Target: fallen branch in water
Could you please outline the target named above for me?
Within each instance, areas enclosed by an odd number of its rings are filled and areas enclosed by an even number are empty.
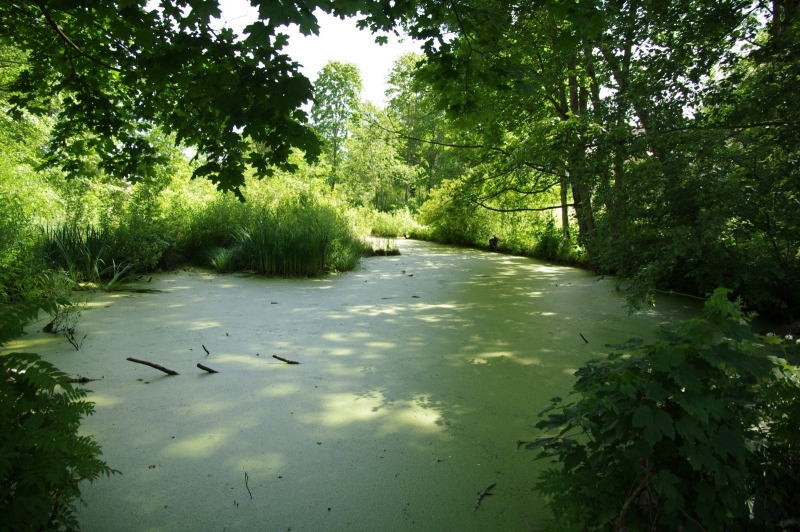
[[[481,492],[479,492],[475,507],[475,510],[477,510],[482,501],[484,497],[488,495],[493,495],[489,492],[496,486],[496,483],[493,483],[490,485]]]
[[[94,381],[99,380],[97,379],[93,379],[85,377],[80,377],[78,378],[72,378],[68,379],[69,384],[70,383],[78,383],[83,384]]]
[[[253,497],[252,494],[248,485],[248,483],[249,477],[247,472],[245,470],[245,483],[246,487],[252,501]]]
[[[276,355],[272,355],[272,357],[276,359],[284,362],[288,364],[300,364],[299,362],[292,360]]]
[[[211,368],[199,363],[198,362],[197,367],[209,373],[219,373],[218,371],[211,369]]]
[[[129,357],[126,360],[136,363],[146,365],[152,367],[170,375],[179,375],[177,372],[154,363]]]

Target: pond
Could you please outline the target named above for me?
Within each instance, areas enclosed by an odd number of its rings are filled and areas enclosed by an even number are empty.
[[[573,372],[593,357],[607,353],[606,344],[652,334],[655,325],[685,319],[700,309],[699,303],[664,298],[655,309],[630,317],[613,282],[589,272],[515,257],[401,239],[401,256],[366,258],[358,271],[315,279],[276,279],[185,271],[155,274],[145,286],[159,293],[100,293],[92,296],[77,328],[77,338],[87,335],[79,352],[59,337],[33,331],[16,345],[38,353],[68,374],[100,379],[88,384],[97,411],[81,428],[96,437],[110,466],[124,473],[82,487],[87,506],[78,508],[84,531],[257,530],[286,531],[531,530],[548,512],[532,487],[538,472],[548,465],[516,445],[539,435],[533,427],[550,397],[569,392]],[[125,360],[129,356],[154,362],[179,372],[175,377]],[[492,483],[496,486],[476,510],[477,494]],[[220,372],[211,375],[195,367],[200,362]],[[299,366],[282,363],[271,354],[298,361]]]

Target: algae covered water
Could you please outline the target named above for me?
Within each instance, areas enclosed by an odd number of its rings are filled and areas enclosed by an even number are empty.
[[[34,331],[15,347],[37,352],[70,375],[99,379],[86,385],[97,410],[81,427],[102,445],[106,462],[123,474],[84,485],[80,521],[84,531],[257,530],[293,531],[530,530],[548,514],[543,502],[532,489],[537,473],[547,466],[516,444],[536,438],[537,415],[553,396],[569,393],[573,372],[591,358],[608,353],[604,345],[651,334],[657,324],[686,319],[700,307],[680,300],[660,301],[658,308],[630,317],[612,282],[585,271],[520,258],[412,241],[398,241],[402,256],[366,258],[360,271],[314,279],[283,279],[221,275],[190,271],[159,274],[146,286],[161,293],[106,293],[94,295],[77,328],[80,336],[87,335],[79,352],[62,339]],[[125,360],[128,356],[155,362],[180,373],[175,377]],[[199,362],[220,372],[211,375],[195,367]],[[298,361],[299,365],[287,365],[271,355]],[[477,506],[478,494],[496,484]]]

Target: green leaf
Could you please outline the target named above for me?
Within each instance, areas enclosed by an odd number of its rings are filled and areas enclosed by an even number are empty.
[[[675,431],[672,419],[666,412],[659,410],[655,412],[654,419],[654,424],[658,431],[666,436],[671,439],[674,439]]]
[[[678,498],[678,493],[675,486],[680,483],[680,478],[676,476],[666,469],[661,469],[658,474],[654,475],[651,480],[655,489],[662,498],[668,500],[674,500]]]
[[[645,392],[645,396],[656,403],[660,403],[664,401],[670,394],[657,381],[653,381],[648,383],[644,386]]]
[[[642,405],[634,412],[632,420],[633,427],[652,427],[654,422],[653,413],[652,409],[647,406]]]

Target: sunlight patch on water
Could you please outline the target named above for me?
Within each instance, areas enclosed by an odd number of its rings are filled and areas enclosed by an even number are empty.
[[[495,352],[487,352],[479,355],[475,358],[470,360],[470,363],[475,364],[488,364],[491,359],[506,358],[515,358],[515,353],[508,351],[497,351]]]
[[[291,395],[298,391],[296,386],[286,383],[281,383],[277,384],[273,384],[269,386],[264,388],[259,392],[258,397],[279,397]]]
[[[367,342],[365,345],[369,347],[372,347],[380,349],[392,349],[397,347],[397,344],[389,342]]]
[[[219,322],[213,321],[207,321],[205,322],[201,321],[193,322],[193,326],[188,330],[197,330],[208,329],[222,326]]]
[[[90,401],[94,403],[96,407],[111,407],[116,405],[120,403],[121,399],[117,397],[101,393],[99,394],[92,393],[90,397]]]
[[[316,413],[311,413],[300,416],[300,420],[307,423],[318,423],[328,427],[340,427],[350,425],[357,422],[374,421],[386,413],[381,407],[384,401],[382,394],[378,392],[369,396],[361,396],[349,393],[327,394],[323,401],[323,411]]]
[[[249,472],[251,478],[255,472],[264,475],[269,473],[271,469],[278,469],[286,466],[287,462],[285,455],[281,453],[273,452],[269,452],[249,458],[240,459],[235,462],[237,469]]]
[[[216,397],[213,401],[199,402],[192,403],[192,409],[195,414],[215,414],[228,411],[235,405],[229,401],[223,401]]]
[[[230,431],[226,429],[219,429],[200,434],[194,437],[185,439],[171,444],[166,447],[162,453],[166,456],[176,456],[182,458],[206,458],[211,456],[218,450],[226,444],[230,438]]]

